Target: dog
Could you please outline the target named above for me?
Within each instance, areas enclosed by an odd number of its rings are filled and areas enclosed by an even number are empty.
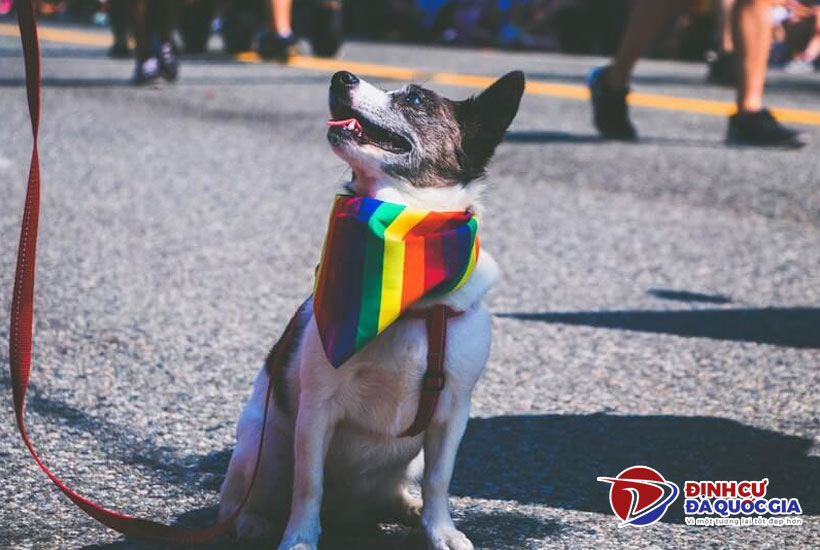
[[[405,315],[397,320],[339,368],[333,368],[325,355],[313,313],[313,297],[307,298],[291,322],[291,336],[278,342],[269,356],[285,357],[274,378],[274,404],[269,409],[259,471],[247,502],[234,523],[239,540],[276,537],[287,519],[279,550],[316,550],[323,520],[348,527],[388,522],[420,525],[430,550],[469,550],[474,546],[455,526],[449,511],[448,491],[458,448],[468,420],[472,390],[485,366],[490,350],[491,320],[482,298],[498,278],[498,267],[490,254],[482,250],[471,275],[464,285],[444,296],[421,299],[412,310],[443,304],[464,313],[448,322],[445,362],[446,383],[426,431],[413,437],[397,437],[412,421],[419,406],[421,383],[427,364],[428,339],[424,320]],[[352,168],[352,179],[344,185],[345,193],[427,210],[479,212],[486,167],[517,112],[525,86],[524,74],[518,70],[503,76],[478,95],[462,101],[450,100],[414,83],[387,93],[349,72],[341,71],[332,76],[329,94],[331,119],[327,135],[332,150]],[[259,371],[251,396],[238,421],[236,444],[221,491],[219,513],[222,520],[238,509],[252,479],[267,396],[269,365]],[[410,491],[423,469],[420,500]]]

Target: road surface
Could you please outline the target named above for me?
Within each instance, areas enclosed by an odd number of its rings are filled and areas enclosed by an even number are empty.
[[[326,94],[331,71],[347,66],[388,89],[411,76],[452,97],[467,97],[489,78],[520,67],[533,84],[489,172],[482,245],[496,256],[505,275],[488,300],[494,315],[494,351],[478,388],[452,486],[454,517],[480,549],[710,548],[803,549],[820,546],[820,78],[772,73],[767,100],[814,138],[814,145],[792,152],[729,148],[722,142],[732,91],[706,85],[703,66],[647,60],[637,69],[634,119],[643,138],[638,144],[602,143],[592,129],[583,87],[584,75],[602,59],[353,42],[332,62],[300,58],[292,67],[231,59],[216,54],[184,60],[178,85],[136,90],[127,83],[133,65],[105,57],[106,32],[82,27],[53,27],[44,48],[41,154],[44,181],[34,363],[28,413],[32,438],[50,465],[82,492],[120,510],[190,526],[212,522],[217,492],[233,443],[233,427],[258,367],[296,307],[310,290],[332,194],[348,172],[325,144]],[[769,480],[769,496],[798,497],[804,512],[802,527],[687,527],[680,499],[656,526],[620,529],[608,502],[608,485],[595,480],[637,464],[652,466],[670,480]],[[64,499],[28,457],[14,429],[8,374],[0,372],[0,546],[7,548],[151,549],[100,527]],[[0,28],[0,306],[8,310],[30,144],[20,49],[12,27]],[[325,549],[421,548],[420,536],[409,528],[388,526],[360,535],[326,532]],[[0,323],[0,359],[7,364],[7,325]]]

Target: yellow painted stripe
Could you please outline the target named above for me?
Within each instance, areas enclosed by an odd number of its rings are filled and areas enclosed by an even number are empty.
[[[484,76],[444,72],[427,73],[405,68],[349,61],[338,59],[323,59],[300,56],[295,56],[289,60],[288,65],[299,68],[332,72],[340,70],[348,70],[363,76],[401,80],[423,80],[437,84],[478,89],[485,88],[494,82],[496,78]],[[628,96],[629,104],[637,107],[720,116],[727,116],[735,112],[735,105],[730,102],[675,96],[640,93],[633,93]],[[528,95],[543,96],[587,101],[590,95],[588,88],[584,86],[533,80],[527,80],[525,91]],[[775,107],[771,109],[779,120],[786,123],[810,125],[820,125],[820,111],[780,108]],[[248,53],[237,56],[240,61],[252,63],[260,63],[265,62],[254,53]]]
[[[52,41],[70,44],[109,47],[112,43],[112,38],[108,35],[83,31],[79,31],[66,29],[59,29],[51,27],[38,26],[38,35],[41,41]],[[0,23],[0,35],[19,37],[19,30],[17,26],[12,24]]]
[[[378,332],[390,325],[400,314],[402,301],[405,247],[404,236],[426,216],[428,211],[417,209],[407,208],[385,229],[384,241],[383,274],[381,296],[381,307],[379,315]]]
[[[288,65],[297,68],[327,72],[347,70],[369,77],[403,80],[424,80],[438,84],[479,89],[484,88],[493,82],[494,78],[477,75],[443,72],[430,73],[410,68],[337,59],[318,58],[303,56],[294,56],[288,61]],[[628,98],[629,104],[636,107],[719,116],[727,116],[735,111],[734,104],[730,102],[666,95],[639,93],[631,93]],[[42,40],[81,45],[108,47],[112,40],[104,34],[46,27],[40,27],[39,34]],[[554,97],[588,101],[589,91],[585,86],[534,80],[528,80],[526,87],[527,95]],[[774,107],[772,111],[778,119],[785,123],[809,125],[820,125],[820,111]],[[237,54],[236,59],[248,63],[260,63],[264,62],[254,51]],[[0,23],[0,35],[19,36],[19,31],[15,25]]]

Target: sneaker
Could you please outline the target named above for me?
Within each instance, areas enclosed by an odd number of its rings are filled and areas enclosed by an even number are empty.
[[[784,66],[784,71],[788,74],[804,75],[813,73],[815,70],[815,65],[814,61],[805,59],[797,58],[793,59]]]
[[[727,137],[727,142],[736,145],[767,147],[794,148],[803,147],[807,143],[804,137],[799,132],[785,127],[776,120],[769,110],[765,108],[759,111],[748,113],[738,113],[729,117],[729,127]]]
[[[711,52],[707,59],[708,70],[707,77],[707,81],[713,84],[730,87],[735,86],[738,80],[737,65],[736,56],[732,53],[717,53]]]
[[[168,82],[172,82],[177,81],[179,69],[179,64],[176,45],[172,42],[162,43],[159,49],[159,54],[158,58],[159,62],[159,71],[161,76]]]
[[[287,36],[283,36],[271,31],[265,31],[259,35],[257,42],[257,51],[263,59],[285,61],[292,55],[296,53],[297,40],[295,35],[291,34]]]
[[[135,69],[132,81],[134,84],[139,86],[154,83],[160,78],[160,62],[158,58],[154,56],[142,60],[138,60]]]
[[[626,99],[630,89],[614,90],[608,85],[605,78],[609,68],[601,67],[593,70],[590,74],[588,84],[591,94],[594,124],[602,136],[607,139],[633,141],[637,139],[637,133],[630,121]]]

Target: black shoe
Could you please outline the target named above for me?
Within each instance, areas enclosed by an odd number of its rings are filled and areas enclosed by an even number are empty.
[[[145,59],[137,61],[132,81],[136,85],[140,86],[155,83],[160,77],[160,62],[158,58],[154,56],[152,56]]]
[[[132,53],[128,43],[127,39],[116,39],[112,46],[110,48],[108,52],[109,57],[116,59],[120,59],[127,58],[131,57]]]
[[[776,120],[767,108],[759,111],[747,113],[738,113],[730,117],[727,138],[729,144],[750,146],[791,148],[799,148],[805,146],[807,142],[799,132],[785,127]]]
[[[637,139],[637,133],[630,121],[626,99],[630,89],[614,90],[608,85],[605,78],[609,68],[601,67],[593,70],[588,79],[588,84],[591,94],[594,119],[594,124],[602,136],[607,139],[633,141]]]
[[[267,31],[260,34],[257,41],[257,51],[262,58],[270,60],[273,59],[282,61],[286,61],[292,54],[294,56],[297,43],[296,37],[292,34],[288,36],[282,36],[274,32]]]
[[[162,77],[169,82],[174,82],[178,78],[179,64],[176,45],[172,42],[168,42],[161,44],[158,57],[159,61],[159,72]]]
[[[707,81],[714,84],[724,86],[731,87],[736,85],[738,80],[737,67],[737,61],[734,53],[716,53],[712,52],[707,59],[708,70]]]

